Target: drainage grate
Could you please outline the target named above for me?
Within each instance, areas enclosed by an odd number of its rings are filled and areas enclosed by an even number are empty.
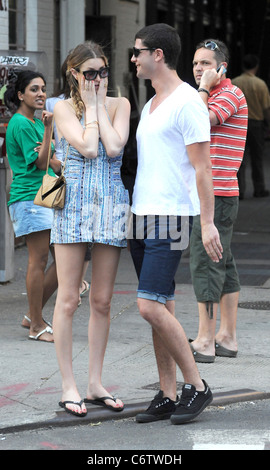
[[[254,301],[252,302],[243,302],[238,304],[238,307],[241,308],[259,310],[270,310],[270,302],[268,301]]]
[[[158,382],[151,384],[141,387],[142,389],[146,390],[150,390],[159,391],[160,389],[160,383]],[[177,389],[181,389],[184,383],[185,382],[176,382]]]

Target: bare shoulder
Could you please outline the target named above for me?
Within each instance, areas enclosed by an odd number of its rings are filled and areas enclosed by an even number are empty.
[[[55,105],[54,112],[55,110],[56,114],[70,113],[75,114],[75,110],[71,99],[66,99],[68,100],[59,100]]]
[[[112,110],[113,114],[118,108],[125,109],[129,109],[130,105],[129,101],[127,98],[123,97],[107,97],[106,100],[106,104],[109,110]]]

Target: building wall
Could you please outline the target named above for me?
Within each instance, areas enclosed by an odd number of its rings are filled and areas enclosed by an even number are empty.
[[[60,30],[60,44],[61,52],[60,50],[61,62],[64,61],[69,51],[77,45],[84,41],[85,37],[85,7],[87,0],[60,0],[60,22],[59,26]]]
[[[26,0],[26,50],[33,51],[38,51],[38,5],[37,0]]]
[[[37,17],[37,38],[38,50],[46,53],[48,61],[48,65],[47,84],[48,92],[51,93],[53,89],[54,85],[54,45],[55,41],[54,32],[54,0],[45,0],[47,1],[38,0]]]

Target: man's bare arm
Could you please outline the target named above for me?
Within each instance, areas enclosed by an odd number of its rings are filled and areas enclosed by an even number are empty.
[[[214,224],[214,196],[212,176],[212,170],[210,156],[209,142],[203,142],[201,143],[197,143],[187,146],[187,150],[189,158],[196,172],[196,180],[198,193],[200,201],[200,207],[201,211],[200,215],[202,234],[202,241],[207,253],[214,262],[218,262],[222,257],[222,251],[223,251],[218,231]]]

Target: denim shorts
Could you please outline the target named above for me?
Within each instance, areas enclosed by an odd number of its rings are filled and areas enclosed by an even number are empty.
[[[130,239],[130,244],[131,254],[139,282],[137,294],[138,297],[159,302],[163,304],[174,299],[175,285],[174,279],[181,257],[183,249],[187,247],[192,221],[192,217],[156,216],[150,216],[152,220],[149,224],[149,216],[134,216],[133,219],[133,238]],[[142,238],[138,238],[138,219],[140,219],[139,225],[143,224]],[[163,218],[161,223],[160,218]],[[174,223],[170,224],[171,220]]]
[[[46,230],[50,230],[52,226],[53,218],[53,209],[47,208],[40,206],[34,204],[33,200],[29,201],[19,201],[14,203],[9,206],[9,212],[11,220],[13,225],[13,229],[16,237],[27,235],[31,233]]]

